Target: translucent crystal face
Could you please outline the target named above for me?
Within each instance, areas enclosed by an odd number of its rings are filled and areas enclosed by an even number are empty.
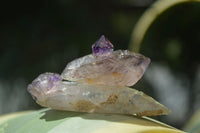
[[[34,98],[38,95],[44,95],[51,91],[52,91],[53,88],[62,81],[62,79],[59,74],[53,73],[45,73],[40,75],[29,85],[27,90],[31,93]]]
[[[85,83],[100,85],[117,86],[131,86],[135,84],[142,76],[144,73],[150,62],[150,59],[138,53],[131,52],[127,50],[118,50],[116,51],[115,51],[110,55],[105,58],[96,58],[96,57],[92,55],[88,55],[73,61],[68,64],[65,69],[61,75],[63,79]]]
[[[93,55],[96,56],[108,56],[112,53],[114,48],[111,42],[103,35],[102,35],[99,40],[96,41],[92,46]]]
[[[150,62],[150,59],[138,53],[131,52],[127,50],[121,50],[113,51],[113,46],[108,39],[106,39],[104,35],[102,35],[99,40],[98,40],[92,45],[93,55],[88,55],[81,58],[75,60],[69,63],[61,75],[62,78],[66,80],[79,82],[84,83],[99,85],[118,86],[131,86],[135,84],[143,75]]]

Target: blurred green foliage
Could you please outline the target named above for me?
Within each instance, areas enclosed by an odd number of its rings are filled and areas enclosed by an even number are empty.
[[[200,70],[199,64],[200,58],[198,48],[200,41],[200,15],[199,17],[200,9],[200,2],[194,1],[188,1],[188,2],[175,5],[167,9],[156,17],[145,33],[143,41],[141,43],[141,53],[145,53],[145,55],[151,57],[152,63],[155,62],[159,63],[159,64],[170,68],[170,71],[173,75],[177,81],[182,79],[182,86],[184,86],[181,91],[187,93],[188,97],[187,98],[188,106],[186,102],[183,108],[182,105],[176,105],[177,107],[179,106],[179,112],[173,112],[176,113],[180,113],[186,105],[187,110],[183,121],[176,123],[176,126],[179,126],[185,122],[193,113],[196,109],[200,108],[199,98],[200,92],[199,82],[200,80]],[[180,92],[176,92],[176,85],[175,83],[172,89],[169,84],[168,88],[172,90],[172,93],[182,93]],[[154,13],[157,11],[155,6],[152,6],[147,12],[155,8]],[[177,101],[183,97],[177,97]],[[150,17],[149,15],[144,17]],[[142,20],[148,20],[147,18]],[[152,74],[152,80],[154,77]],[[162,96],[162,93],[158,94]],[[130,45],[135,45],[134,43]],[[170,98],[170,95],[167,97]],[[176,104],[176,101],[173,102]],[[164,70],[167,72],[168,70]],[[160,74],[164,74],[164,72]],[[169,79],[165,79],[166,81]],[[159,2],[162,3],[162,1]]]
[[[146,117],[142,118],[129,115],[106,114],[90,113],[77,112],[63,111],[57,111],[46,108],[37,111],[27,112],[15,113],[1,117],[0,118],[0,133],[11,133],[15,132],[22,133],[36,133],[34,132],[41,133],[67,133],[71,132],[76,133],[90,133],[95,133],[99,132],[108,133],[123,133],[121,132],[130,133],[156,133],[160,132],[169,133],[184,133],[183,131],[179,130],[160,122],[150,118]]]

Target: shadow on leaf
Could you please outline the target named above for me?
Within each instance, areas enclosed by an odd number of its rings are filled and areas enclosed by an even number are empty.
[[[92,121],[109,121],[113,122],[126,123],[138,125],[143,126],[160,126],[164,127],[173,128],[167,125],[157,121],[149,118],[147,117],[137,117],[133,115],[129,115],[113,114],[109,114],[91,113],[76,112],[66,111],[60,111],[48,109],[49,110],[44,110],[40,112],[45,114],[39,118],[42,119],[43,119],[46,121],[54,121],[64,119],[69,119],[77,117],[87,120]]]

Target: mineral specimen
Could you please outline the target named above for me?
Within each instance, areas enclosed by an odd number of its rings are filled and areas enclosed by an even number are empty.
[[[102,57],[98,57],[94,56],[91,54],[75,60],[69,63],[61,75],[62,78],[66,80],[92,84],[105,85],[109,85],[127,86],[131,86],[133,85],[141,78],[150,62],[150,59],[140,54],[128,51],[129,50],[118,50],[113,52],[110,56]]]
[[[104,37],[106,36],[102,35],[99,40],[98,40],[92,45],[93,55],[96,56],[108,56],[112,53],[114,48],[111,42],[106,38]]]
[[[107,113],[130,114],[135,114],[139,116],[146,116],[165,115],[170,113],[170,110],[150,97],[141,92],[131,88],[125,86],[132,86],[141,78],[150,62],[150,59],[138,53],[131,52],[127,50],[121,50],[113,51],[113,46],[103,35],[99,40],[93,44],[92,48],[93,50],[93,54],[87,55],[71,62],[67,65],[65,69],[61,75],[53,73],[45,73],[38,76],[28,87],[28,91],[40,106],[49,107],[53,109],[62,110],[82,112],[90,112]]]
[[[126,87],[115,86],[97,85],[92,85],[85,83],[70,82],[62,81],[58,83],[60,84],[55,84],[55,87],[50,85],[57,81],[47,80],[56,74],[50,73],[45,73],[36,78],[37,81],[42,81],[38,84],[32,84],[28,86],[28,90],[33,96],[37,98],[36,102],[41,105],[45,107],[51,107],[51,109],[72,111],[85,112],[94,113],[92,112],[102,113],[106,113],[129,114],[135,114],[139,116],[146,116],[165,115],[170,112],[166,107],[157,102],[153,99],[142,92]]]

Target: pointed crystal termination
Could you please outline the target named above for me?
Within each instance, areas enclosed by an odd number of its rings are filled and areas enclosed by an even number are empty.
[[[93,55],[96,56],[109,56],[113,51],[114,47],[110,41],[103,35],[102,35],[99,40],[96,41],[92,46]]]
[[[30,89],[32,96],[37,98],[37,103],[45,107],[49,107],[56,110],[61,110],[81,112],[86,112],[95,113],[93,112],[101,113],[105,113],[128,114],[130,115],[135,114],[139,116],[148,116],[165,115],[170,113],[170,110],[166,107],[159,103],[149,96],[148,96],[142,92],[136,90],[132,88],[115,86],[99,85],[93,85],[75,82],[71,82],[61,81],[56,87],[50,89],[54,91],[48,90],[44,90],[47,92],[43,94],[43,90],[37,88],[37,86],[32,86]],[[44,78],[41,82],[46,81]]]
[[[133,85],[142,77],[150,62],[150,59],[138,53],[136,53],[126,50],[116,50],[118,51],[113,51],[110,55],[105,58],[101,58],[91,55],[91,54],[78,59],[74,60],[68,64],[64,70],[61,75],[62,78],[66,80],[73,81],[98,85],[119,86],[131,86]]]
[[[27,89],[28,89],[28,90],[31,94],[34,93],[31,88],[34,88],[32,87],[38,88],[33,91],[37,91],[35,93],[41,92],[39,93],[45,93],[49,91],[62,81],[62,79],[60,75],[55,73],[51,73],[47,72],[48,73],[41,74],[29,85]]]

